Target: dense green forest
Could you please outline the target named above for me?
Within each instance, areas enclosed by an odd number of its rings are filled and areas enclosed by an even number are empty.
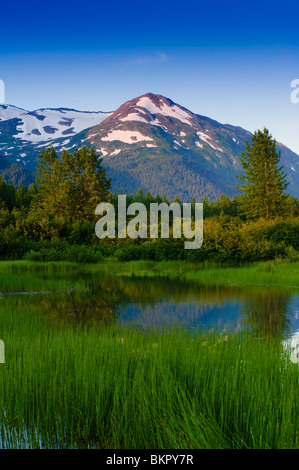
[[[26,259],[36,261],[46,261],[65,260],[83,262],[96,262],[110,256],[122,261],[143,259],[160,260],[180,260],[199,261],[209,260],[233,263],[280,258],[299,259],[299,200],[284,193],[287,184],[283,170],[277,166],[279,162],[271,136],[266,130],[257,132],[243,157],[244,175],[241,175],[240,195],[233,198],[223,195],[216,201],[210,201],[205,198],[201,201],[181,201],[176,197],[174,202],[190,202],[194,212],[195,202],[203,202],[204,224],[203,246],[199,249],[191,250],[184,249],[184,239],[169,238],[123,239],[98,239],[95,233],[95,225],[100,216],[95,216],[95,207],[102,202],[111,202],[117,208],[118,194],[111,194],[111,181],[93,149],[84,147],[73,152],[63,151],[59,157],[53,148],[47,149],[40,154],[34,183],[28,187],[20,183],[17,188],[0,177],[0,259]],[[127,195],[127,205],[140,201],[149,209],[151,203],[171,202],[161,195],[144,194],[141,187],[136,194]],[[265,164],[260,157],[264,151]]]

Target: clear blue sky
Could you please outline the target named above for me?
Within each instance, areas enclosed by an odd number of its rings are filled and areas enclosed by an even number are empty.
[[[6,103],[32,110],[43,107],[67,107],[85,110],[112,111],[127,100],[148,92],[159,93],[197,113],[208,116],[224,123],[239,125],[251,131],[266,126],[277,140],[299,153],[299,106],[290,102],[291,81],[299,77],[299,0],[270,1],[242,0],[213,1],[191,0],[180,1],[160,0],[89,1],[52,0],[48,2],[33,1],[1,4],[0,51],[0,78],[6,83]]]

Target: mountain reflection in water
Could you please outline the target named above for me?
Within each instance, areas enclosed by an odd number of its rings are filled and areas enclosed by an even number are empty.
[[[10,296],[9,302],[15,302],[17,308],[22,309],[22,305],[30,303],[30,308],[50,319],[79,324],[107,324],[111,323],[141,328],[156,328],[176,326],[203,331],[237,332],[248,331],[257,336],[291,337],[299,333],[299,291],[282,288],[273,288],[202,285],[177,279],[113,276],[102,273],[92,274],[70,273],[70,278],[74,276],[82,282],[82,289],[46,294]],[[0,308],[6,308],[2,298]]]

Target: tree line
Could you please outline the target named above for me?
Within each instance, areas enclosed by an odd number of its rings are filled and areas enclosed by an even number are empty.
[[[231,262],[239,262],[280,257],[296,258],[299,250],[299,200],[286,193],[288,183],[283,168],[279,166],[280,156],[276,151],[276,143],[267,129],[255,133],[241,156],[243,172],[237,175],[241,183],[237,185],[240,195],[231,198],[224,194],[217,201],[209,201],[206,197],[201,201],[180,201],[178,197],[170,202],[165,196],[145,194],[141,187],[135,194],[127,195],[127,204],[141,201],[148,209],[152,203],[190,202],[194,211],[195,202],[202,202],[204,214],[204,243],[200,250],[183,250],[183,240],[171,238],[167,240],[98,239],[95,234],[95,224],[98,218],[95,214],[95,208],[101,202],[111,202],[117,208],[117,194],[111,193],[111,181],[94,149],[85,147],[75,149],[73,153],[65,150],[59,156],[53,147],[44,150],[39,156],[34,183],[27,187],[20,183],[18,187],[6,183],[0,176],[0,258],[5,259],[18,259],[23,258],[42,261],[63,259],[90,262],[112,256],[120,260],[141,259],[187,259],[197,261],[209,259]]]

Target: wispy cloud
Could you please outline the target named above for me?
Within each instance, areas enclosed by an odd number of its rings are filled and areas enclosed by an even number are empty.
[[[134,66],[139,66],[152,64],[159,63],[164,63],[168,61],[169,59],[169,55],[163,52],[154,52],[156,53],[140,55],[132,56],[127,58],[122,61],[122,65],[125,67]]]

